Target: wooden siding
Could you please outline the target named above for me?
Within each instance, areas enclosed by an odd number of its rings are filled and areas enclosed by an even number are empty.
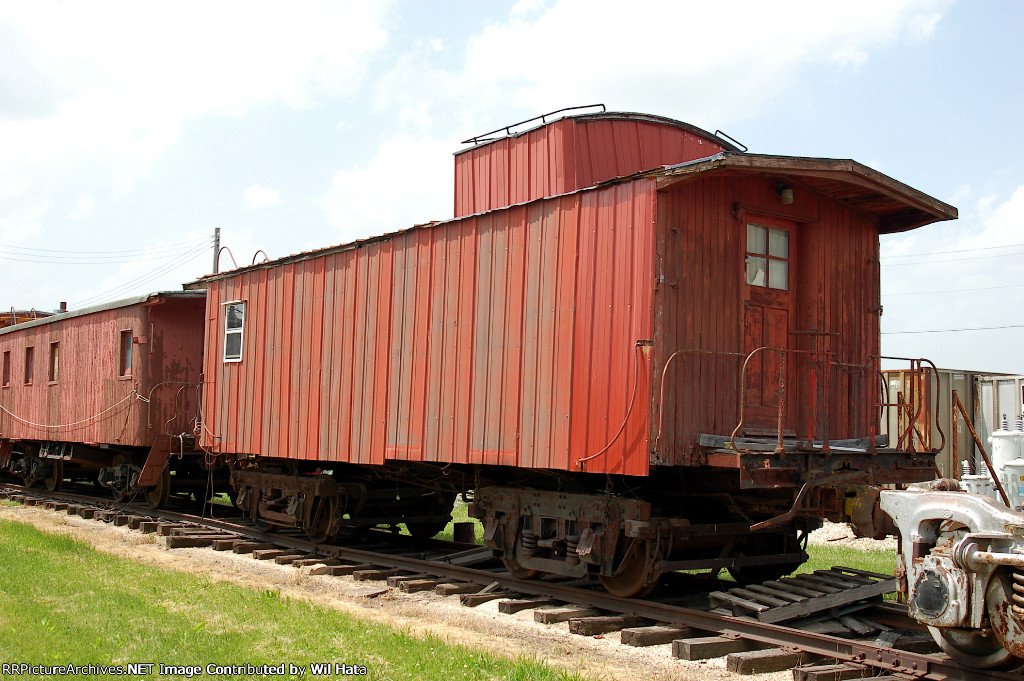
[[[579,471],[581,459],[602,451],[626,421],[624,432],[608,450],[586,463],[586,471],[644,475],[648,466],[649,355],[636,341],[653,339],[651,299],[654,257],[654,180],[641,180],[403,232],[383,240],[208,280],[204,444],[218,451],[297,459],[381,464],[386,460],[495,464]],[[223,363],[224,303],[238,299],[247,303],[242,362]],[[638,389],[632,413],[626,416],[635,381]]]
[[[747,222],[757,222],[759,214],[796,223],[796,239],[789,244],[794,255],[790,277],[795,299],[789,315],[788,348],[830,350],[843,363],[868,364],[879,351],[878,219],[801,187],[792,206],[780,205],[772,178],[702,177],[658,193],[658,269],[660,282],[655,297],[655,379],[652,397],[652,442],[656,441],[660,421],[664,424],[653,463],[691,464],[698,433],[729,435],[739,420],[739,374],[744,348],[744,264]],[[829,372],[830,437],[837,438],[867,435],[868,406],[878,378],[865,371],[834,369]],[[809,412],[812,399],[808,355],[791,355],[787,377],[787,428],[803,435],[811,425],[818,436],[823,430],[823,375],[815,382],[816,413]],[[665,397],[662,405],[659,389],[665,364],[672,353],[689,349],[701,352],[676,355],[665,377]],[[835,337],[800,335],[811,330],[839,334]]]
[[[198,384],[202,353],[203,299],[168,300],[154,306],[138,304],[72,317],[55,317],[53,321],[21,329],[13,328],[0,336],[0,352],[11,352],[10,385],[0,388],[0,434],[1,438],[148,447],[159,432],[191,433],[196,413],[195,388]],[[132,375],[120,377],[120,339],[124,329],[143,342],[133,345]],[[59,342],[58,381],[48,382],[50,343]],[[24,355],[27,346],[34,347],[33,381],[29,386],[24,383]]]
[[[603,181],[658,167],[711,156],[723,150],[723,146],[705,137],[667,122],[599,116],[562,119],[517,136],[507,137],[458,153],[455,158],[455,216],[460,217],[566,193],[592,186]]]

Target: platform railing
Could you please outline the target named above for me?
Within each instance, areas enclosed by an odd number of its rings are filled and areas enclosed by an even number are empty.
[[[927,359],[883,356],[872,356],[867,363],[841,362],[832,351],[796,349],[763,346],[746,353],[688,348],[671,353],[666,359],[661,375],[658,397],[659,403],[658,432],[654,446],[659,447],[664,430],[667,377],[676,362],[685,362],[698,356],[730,358],[737,362],[738,421],[730,436],[730,446],[739,453],[755,453],[739,444],[748,419],[747,404],[748,375],[755,363],[769,354],[777,355],[777,369],[774,377],[763,376],[763,380],[773,380],[776,386],[775,417],[775,453],[784,452],[787,417],[787,404],[799,400],[802,392],[806,400],[806,421],[796,434],[796,440],[826,452],[831,452],[832,406],[834,401],[832,374],[839,371],[848,374],[865,400],[859,423],[850,423],[858,432],[868,434],[866,450],[874,454],[883,419],[889,424],[890,411],[895,411],[897,428],[896,441],[889,446],[904,451],[939,451],[945,446],[945,436],[938,419],[939,410],[940,376],[934,364]],[[880,369],[881,360],[908,362],[910,368],[902,372],[909,382],[908,390],[892,395],[888,384]],[[806,386],[787,386],[790,365],[802,359],[807,360]],[[932,423],[941,442],[938,447],[932,447]]]

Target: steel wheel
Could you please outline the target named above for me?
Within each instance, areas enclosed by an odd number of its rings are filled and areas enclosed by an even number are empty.
[[[514,578],[523,580],[536,578],[541,572],[537,570],[523,567],[515,558],[509,557],[502,557],[502,561],[505,567]]]
[[[606,591],[615,596],[624,598],[648,595],[657,585],[657,579],[649,584],[645,582],[648,572],[648,556],[650,549],[650,541],[641,542],[634,540],[623,559],[615,575],[609,576],[600,574],[599,579]]]
[[[320,497],[315,503],[309,523],[304,529],[309,539],[316,543],[322,543],[334,537],[336,533],[335,528],[335,513],[338,500],[334,497]]]
[[[171,479],[169,467],[166,463],[159,476],[156,484],[151,490],[146,493],[146,504],[153,508],[161,508],[167,504],[170,495],[171,483]]]
[[[947,655],[962,666],[980,669],[1003,669],[1019,666],[1021,661],[1006,650],[995,636],[982,634],[980,630],[954,629],[944,629],[928,626],[929,631],[936,642]]]
[[[986,590],[986,598],[987,612],[995,637],[1013,658],[1006,663],[1012,668],[1018,667],[1024,663],[1024,625],[1011,608],[1015,605],[1014,596],[1020,597],[1015,591],[1020,588],[1023,592],[1024,575],[1019,571],[1004,568],[998,570],[992,577]]]
[[[132,497],[131,493],[119,491],[111,487],[110,490],[114,500],[119,503],[122,503],[130,501]],[[128,457],[123,454],[119,454],[114,457],[112,464],[112,467],[116,468],[126,464],[129,462]]]
[[[47,490],[51,492],[59,492],[63,486],[64,476],[64,462],[61,460],[53,460],[50,465],[51,471],[49,476],[43,480]]]

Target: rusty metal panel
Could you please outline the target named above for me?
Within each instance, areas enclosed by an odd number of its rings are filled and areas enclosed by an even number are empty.
[[[149,447],[159,434],[191,434],[196,410],[195,394],[200,374],[204,301],[201,295],[191,294],[178,297],[156,295],[55,316],[6,329],[0,335],[0,352],[11,352],[10,383],[0,389],[0,438]],[[121,376],[121,332],[130,333],[133,339],[130,373]],[[25,351],[33,347],[33,364],[30,383],[25,383]],[[56,377],[51,375],[51,353],[55,342],[57,356]]]

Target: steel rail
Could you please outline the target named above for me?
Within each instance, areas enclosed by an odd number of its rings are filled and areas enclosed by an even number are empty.
[[[331,544],[321,544],[295,537],[258,531],[238,523],[159,509],[139,508],[117,504],[123,513],[141,511],[140,515],[159,517],[236,533],[247,538],[326,557],[375,565],[485,586],[496,584],[511,593],[545,597],[627,615],[633,615],[677,627],[686,626],[728,637],[745,639],[862,665],[890,674],[897,673],[931,681],[975,681],[982,678],[1006,681],[1023,681],[1024,674],[962,668],[953,660],[944,656],[911,652],[763,622],[752,619],[701,611],[656,601],[621,598],[600,591],[539,580],[519,580],[505,573],[449,564],[442,559],[420,559]],[[40,496],[85,498],[63,493],[50,493],[9,485],[18,489],[16,493]],[[104,503],[90,498],[86,503],[100,505]]]

